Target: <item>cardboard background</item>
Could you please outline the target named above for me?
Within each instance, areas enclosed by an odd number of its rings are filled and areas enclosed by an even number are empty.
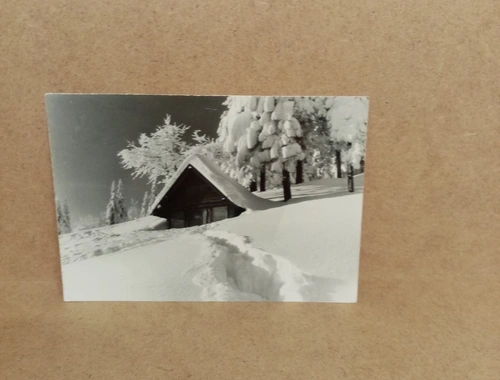
[[[495,1],[427,0],[417,2],[342,0],[295,1],[285,0],[192,1],[180,0],[140,2],[126,0],[113,2],[58,0],[0,2],[0,124],[0,379],[379,379],[497,379],[500,375],[500,295],[498,239],[500,219],[498,151],[500,138],[499,3]],[[43,95],[47,92],[356,95],[371,96],[359,300],[357,305],[317,304],[62,303],[62,296],[46,121]]]

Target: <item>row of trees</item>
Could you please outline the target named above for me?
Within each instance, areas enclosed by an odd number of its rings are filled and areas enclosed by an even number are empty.
[[[367,107],[367,99],[359,97],[315,97],[229,96],[223,104],[227,109],[222,113],[216,139],[212,139],[195,130],[192,136],[192,144],[188,143],[186,133],[190,127],[173,123],[168,114],[163,125],[150,135],[142,134],[137,142],[132,142],[118,154],[124,168],[132,170],[134,177],[147,177],[151,183],[165,183],[173,175],[184,158],[194,153],[206,154],[228,174],[253,191],[262,191],[279,186],[283,187],[285,201],[291,198],[291,184],[328,177],[342,177],[343,172],[347,174],[349,191],[354,191],[353,174],[355,169],[362,170],[365,152]]]
[[[121,179],[117,182],[113,181],[111,185],[110,197],[105,210],[99,216],[91,215],[82,216],[72,223],[71,213],[66,199],[63,203],[56,199],[56,210],[58,230],[59,234],[63,234],[108,225],[112,225],[136,219],[147,216],[149,210],[155,199],[156,187],[154,184],[151,188],[151,192],[146,192],[141,205],[132,197],[127,201],[124,195],[124,187]]]
[[[134,199],[132,198],[127,203],[124,194],[123,183],[121,179],[116,184],[114,180],[111,186],[110,196],[103,219],[103,225],[112,225],[117,224],[147,216],[150,209],[156,198],[157,192],[156,182],[152,183],[150,191],[145,192],[141,205]]]
[[[113,180],[111,188],[110,198],[106,208],[106,225],[112,225],[121,223],[127,220],[128,218],[127,212],[125,208],[125,201],[123,191],[123,183],[120,178],[117,185]]]
[[[333,176],[341,177],[344,170],[349,178],[349,190],[354,192],[353,177],[354,168],[360,169],[365,153],[367,106],[367,99],[358,97],[229,97],[225,103],[228,109],[223,115],[218,133],[218,140],[224,143],[224,151],[235,154],[238,167],[247,175],[251,190],[256,188],[257,179],[260,183],[260,191],[265,190],[267,169],[271,169],[272,183],[282,183],[285,201],[290,198],[290,187],[291,179],[296,183]]]

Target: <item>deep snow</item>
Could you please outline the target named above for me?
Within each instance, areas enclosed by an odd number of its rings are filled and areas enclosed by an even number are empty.
[[[278,207],[245,213],[238,217],[203,226],[174,230],[161,230],[163,219],[153,217],[109,227],[105,227],[60,236],[65,300],[196,301],[297,301],[356,302],[360,240],[363,176],[357,176],[355,182],[359,192],[352,194],[345,192],[345,180],[331,179],[311,182],[293,187],[293,203],[274,202]],[[274,200],[281,199],[281,190],[273,190],[259,195]]]

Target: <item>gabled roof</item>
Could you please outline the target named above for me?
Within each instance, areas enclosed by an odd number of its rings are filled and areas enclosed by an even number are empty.
[[[150,213],[159,205],[161,201],[176,182],[184,171],[190,166],[194,168],[202,175],[216,188],[234,204],[246,210],[262,210],[278,206],[275,202],[261,198],[255,195],[242,186],[236,181],[223,172],[218,166],[205,156],[198,154],[193,154],[184,160],[174,175],[170,179],[166,185],[156,198],[154,203],[149,211]]]

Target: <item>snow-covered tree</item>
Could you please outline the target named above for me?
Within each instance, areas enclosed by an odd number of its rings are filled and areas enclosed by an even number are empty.
[[[125,204],[125,199],[124,194],[123,183],[121,179],[120,179],[117,186],[116,190],[115,201],[116,203],[117,223],[121,223],[128,220],[128,215]]]
[[[71,220],[69,208],[66,199],[62,205],[57,198],[56,201],[56,211],[58,231],[59,234],[64,234],[72,232],[71,224]]]
[[[141,217],[145,217],[148,215],[149,199],[149,193],[147,190],[144,194],[143,200],[141,205],[140,216]]]
[[[255,143],[257,130],[260,128],[257,121],[256,107],[257,97],[235,96],[229,96],[223,104],[229,108],[222,115],[218,130],[218,136],[217,141],[222,144],[222,150],[227,155],[223,169],[227,174],[236,179],[244,186],[254,190],[257,177],[257,172],[260,168],[260,164],[252,160],[251,156],[255,154],[258,149]]]
[[[106,224],[109,225],[113,225],[119,223],[119,220],[116,199],[116,184],[114,180],[111,185],[110,198],[106,208]]]
[[[157,182],[155,181],[154,180],[151,184],[151,186],[149,196],[149,200],[147,208],[147,211],[151,210],[158,194]]]
[[[120,178],[117,185],[114,180],[111,186],[110,197],[106,209],[106,224],[111,225],[118,224],[127,221],[128,218],[126,209],[123,188],[123,183]]]
[[[304,154],[304,160],[297,160],[296,178],[295,182],[298,183],[305,181],[332,177],[332,145],[330,141],[330,126],[326,118],[327,112],[325,105],[325,101],[326,97],[295,97],[294,115],[302,126],[302,136],[296,139],[301,146]]]
[[[271,160],[271,170],[278,175],[282,174],[282,183],[285,202],[291,198],[291,173],[296,173],[297,162],[304,160],[305,155],[299,142],[303,135],[302,126],[294,115],[295,100],[284,97],[277,98],[265,97],[264,102],[264,111],[260,119],[263,127],[258,139],[261,143],[262,152],[262,156],[269,156]]]
[[[220,166],[224,164],[230,156],[223,151],[222,143],[205,135],[201,134],[199,130],[195,130],[191,137],[194,143],[188,147],[184,153],[185,158],[194,154],[199,154],[203,155],[207,157],[212,161]]]
[[[56,213],[58,232],[60,234],[62,234],[63,213],[63,210],[61,205],[58,199],[56,199]]]
[[[327,119],[326,97],[260,97],[234,96],[228,97],[224,104],[229,108],[222,116],[218,132],[218,141],[222,142],[224,151],[233,154],[239,175],[235,177],[244,185],[259,178],[260,185],[263,192],[267,183],[273,187],[283,181],[283,174],[296,183],[333,176],[332,145],[330,141],[330,125]]]
[[[71,224],[71,220],[69,208],[67,201],[66,199],[63,206],[63,211],[65,223],[66,229],[67,227],[68,232],[70,232],[72,231]]]
[[[330,136],[336,150],[337,171],[341,170],[340,165],[340,157],[344,161],[345,169],[348,175],[348,187],[349,191],[354,191],[353,177],[354,169],[359,169],[363,164],[365,155],[367,128],[368,106],[368,99],[365,97],[335,97],[327,99],[325,106],[328,110],[327,117],[331,132]]]
[[[248,178],[250,182],[255,182],[260,176],[261,191],[266,184],[267,166],[273,171],[274,183],[281,179],[285,201],[291,198],[291,173],[296,173],[297,161],[305,159],[305,155],[299,142],[303,135],[302,126],[295,116],[295,98],[266,96],[256,97],[233,96],[228,98],[225,103],[228,109],[222,116],[218,132],[218,140],[222,142],[225,151],[234,155],[239,169],[239,180]]]
[[[126,207],[127,213],[127,220],[131,221],[140,218],[140,212],[141,212],[140,208],[139,203],[136,199],[132,198],[128,201],[128,206]]]
[[[173,175],[184,158],[185,151],[188,147],[188,143],[184,140],[184,136],[189,127],[176,124],[171,121],[171,116],[167,114],[165,119],[163,125],[158,127],[156,131],[149,135],[141,134],[137,143],[129,142],[128,147],[118,153],[123,167],[132,170],[134,178],[139,177],[147,177],[150,182],[157,181],[160,183],[164,183]]]

